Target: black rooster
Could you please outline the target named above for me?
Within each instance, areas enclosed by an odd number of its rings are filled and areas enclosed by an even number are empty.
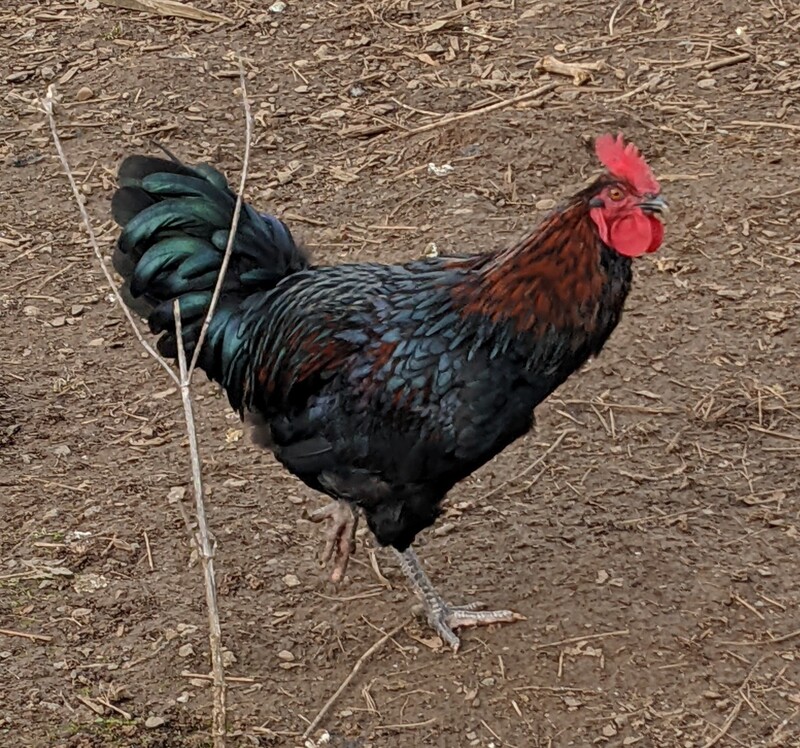
[[[256,439],[305,484],[337,500],[317,515],[334,519],[325,556],[335,556],[334,580],[343,577],[360,509],[380,545],[391,546],[436,631],[457,650],[457,627],[518,620],[516,613],[447,605],[428,580],[411,546],[417,534],[435,521],[447,491],[532,428],[534,408],[604,345],[620,318],[631,283],[631,258],[657,250],[664,235],[660,219],[667,207],[649,167],[634,146],[607,135],[596,140],[596,152],[606,171],[589,187],[568,200],[519,243],[502,250],[467,257],[426,259],[399,265],[359,264],[314,267],[282,221],[245,206],[220,300],[198,363],[221,386],[240,415],[256,422]],[[222,175],[207,165],[190,167],[175,161],[133,155],[123,161],[111,210],[122,229],[113,263],[124,279],[123,294],[132,308],[147,318],[164,356],[177,355],[172,301],[179,299],[186,352],[193,353],[221,265],[236,198]]]

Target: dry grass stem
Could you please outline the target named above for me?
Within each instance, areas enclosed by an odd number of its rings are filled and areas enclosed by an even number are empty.
[[[408,618],[386,633],[361,655],[354,665],[351,671],[309,724],[303,734],[303,738],[307,738],[319,724],[343,692],[352,681],[366,661],[388,641],[391,639],[411,622],[412,618]]]
[[[108,284],[141,345],[162,367],[179,387],[184,412],[186,432],[189,441],[191,468],[198,530],[194,539],[202,562],[209,629],[209,639],[213,685],[212,736],[214,748],[224,748],[227,729],[226,685],[222,653],[221,630],[216,587],[213,547],[210,538],[205,510],[203,482],[190,385],[192,372],[196,363],[218,300],[231,254],[239,220],[249,164],[252,136],[252,121],[243,65],[239,59],[239,76],[245,114],[245,148],[240,186],[229,234],[229,238],[214,293],[194,353],[191,366],[187,365],[182,333],[178,299],[174,305],[179,371],[177,376],[171,366],[143,337],[130,311],[125,304],[107,266],[61,143],[54,114],[55,92],[51,85],[41,104],[47,117],[55,147],[75,198],[93,250]],[[1,633],[46,641],[50,638],[1,630]],[[149,540],[145,532],[145,542],[149,568],[154,568]]]
[[[52,640],[51,636],[35,634],[8,629],[2,628],[4,629],[0,629],[0,635],[14,637],[24,638],[33,641],[37,641],[48,642]]]
[[[552,642],[537,645],[531,648],[535,651],[547,648],[555,647],[573,643],[601,639],[618,636],[626,636],[630,634],[630,629],[619,630],[573,637]]]
[[[40,101],[49,124],[54,145],[71,188],[89,238],[93,250],[100,267],[119,306],[128,321],[135,336],[144,349],[159,363],[176,385],[180,384],[179,378],[171,366],[143,336],[134,317],[123,301],[116,284],[99,247],[92,223],[84,204],[83,197],[78,188],[61,143],[54,114],[54,107],[56,98],[54,86],[49,85],[45,97]]]
[[[539,98],[553,91],[559,86],[555,83],[548,83],[532,91],[483,107],[455,115],[448,115],[437,121],[404,132],[403,137],[409,136],[444,127],[454,122],[459,122],[473,117],[509,107],[521,102]]]
[[[203,479],[195,423],[188,368],[183,344],[179,302],[176,298],[173,306],[180,376],[180,390],[185,418],[185,423],[189,444],[197,526],[196,540],[203,568],[209,629],[209,638],[213,683],[212,736],[214,748],[224,748],[227,722],[226,695],[227,687],[225,681],[221,639],[221,631],[216,586],[213,549],[209,535],[205,510]]]
[[[238,61],[240,82],[245,120],[245,145],[239,187],[227,243],[217,281],[207,313],[203,323],[187,374],[190,381],[205,340],[210,323],[217,306],[229,264],[238,228],[249,168],[252,138],[252,116],[247,91],[245,73],[241,57]]]

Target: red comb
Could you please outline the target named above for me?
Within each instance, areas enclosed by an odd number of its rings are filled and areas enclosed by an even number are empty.
[[[610,134],[599,136],[595,143],[595,153],[610,174],[629,183],[641,195],[660,192],[660,187],[648,165],[635,145],[631,143],[626,144],[621,133],[615,138]]]

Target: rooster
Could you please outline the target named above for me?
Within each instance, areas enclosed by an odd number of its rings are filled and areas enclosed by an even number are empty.
[[[197,361],[208,377],[222,386],[233,409],[254,424],[255,441],[270,450],[289,472],[334,501],[313,517],[331,519],[324,556],[333,562],[333,581],[343,578],[360,513],[380,545],[392,547],[435,632],[457,651],[459,627],[518,621],[522,617],[510,610],[486,611],[475,605],[454,606],[446,602],[427,577],[411,544],[419,533],[434,523],[449,490],[532,428],[535,408],[589,358],[599,353],[619,321],[632,281],[631,259],[657,250],[663,239],[663,218],[668,209],[657,182],[640,152],[620,136],[600,136],[594,149],[605,170],[593,183],[564,202],[518,243],[503,249],[465,257],[433,258],[392,265],[371,264],[313,265],[284,222],[244,205],[221,295]],[[111,212],[122,229],[113,257],[127,305],[147,319],[163,356],[177,357],[173,302],[179,300],[183,346],[193,355],[223,259],[236,198],[222,175],[207,164],[190,167],[176,160],[133,155],[122,162]]]

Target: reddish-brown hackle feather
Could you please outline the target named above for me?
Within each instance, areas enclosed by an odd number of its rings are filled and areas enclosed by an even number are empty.
[[[660,193],[660,187],[648,165],[634,144],[626,144],[621,133],[615,138],[610,133],[597,138],[595,145],[596,155],[609,172],[618,179],[628,182],[640,195],[649,194],[656,194]]]

